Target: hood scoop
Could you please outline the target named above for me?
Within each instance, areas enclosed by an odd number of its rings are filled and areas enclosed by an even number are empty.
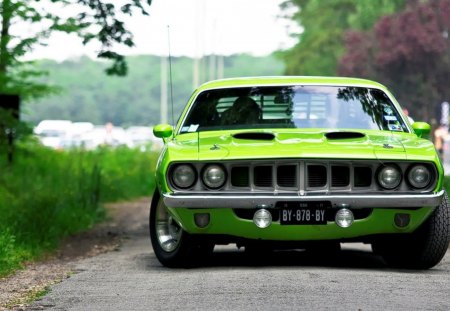
[[[242,133],[237,133],[233,135],[232,135],[235,139],[254,140],[258,140],[271,141],[275,139],[275,135],[271,133],[257,132],[246,132]]]
[[[358,132],[353,132],[344,131],[340,132],[329,132],[325,134],[325,137],[330,140],[334,140],[347,139],[361,138],[365,137],[365,134]]]

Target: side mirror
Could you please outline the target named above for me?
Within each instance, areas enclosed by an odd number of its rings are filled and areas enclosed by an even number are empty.
[[[428,135],[429,133],[430,135],[431,127],[428,123],[424,122],[414,122],[412,125],[413,129],[415,133],[418,137],[423,137]]]
[[[173,129],[171,125],[167,124],[159,124],[154,127],[153,130],[154,135],[159,138],[167,138],[171,136],[173,132]]]

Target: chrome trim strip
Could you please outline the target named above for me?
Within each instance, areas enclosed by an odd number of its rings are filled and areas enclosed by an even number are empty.
[[[167,193],[163,195],[166,206],[174,208],[247,208],[251,209],[264,205],[273,209],[278,201],[297,201],[301,202],[312,201],[331,201],[332,207],[337,208],[348,204],[352,208],[403,208],[426,207],[435,207],[440,205],[445,191],[442,190],[432,194],[417,194],[413,195],[407,194],[365,195],[287,195],[239,195],[215,194],[205,195],[171,194]]]

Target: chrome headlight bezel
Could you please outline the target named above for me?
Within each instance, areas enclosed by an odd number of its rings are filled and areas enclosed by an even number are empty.
[[[376,177],[378,183],[381,188],[388,190],[393,190],[397,188],[401,185],[403,177],[402,171],[401,170],[397,165],[393,164],[387,164],[385,165],[380,167],[377,172]],[[387,179],[394,177],[392,176],[393,172],[397,174],[397,179],[393,182],[391,182]],[[385,174],[390,174],[391,176],[387,175]]]
[[[222,188],[225,184],[227,180],[227,173],[225,169],[222,165],[218,164],[207,164],[202,170],[201,179],[205,187],[216,190]],[[215,178],[218,180],[211,180],[211,178]],[[211,174],[216,174],[215,176],[211,176]]]
[[[173,186],[180,189],[188,189],[194,186],[197,181],[197,174],[196,170],[192,165],[188,164],[177,164],[172,167],[170,171],[170,179]],[[183,177],[187,179],[185,181],[179,179]]]

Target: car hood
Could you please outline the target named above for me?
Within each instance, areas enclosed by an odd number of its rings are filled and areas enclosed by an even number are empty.
[[[436,154],[432,143],[423,139],[419,139],[415,134],[368,130],[360,131],[351,130],[347,131],[343,130],[335,131],[328,129],[321,130],[313,129],[281,129],[277,130],[213,131],[178,135],[172,143],[171,151],[177,153],[182,152],[185,159],[209,160],[214,161],[220,160],[243,159],[294,158],[370,159],[406,160],[410,159],[431,161],[435,160]]]

